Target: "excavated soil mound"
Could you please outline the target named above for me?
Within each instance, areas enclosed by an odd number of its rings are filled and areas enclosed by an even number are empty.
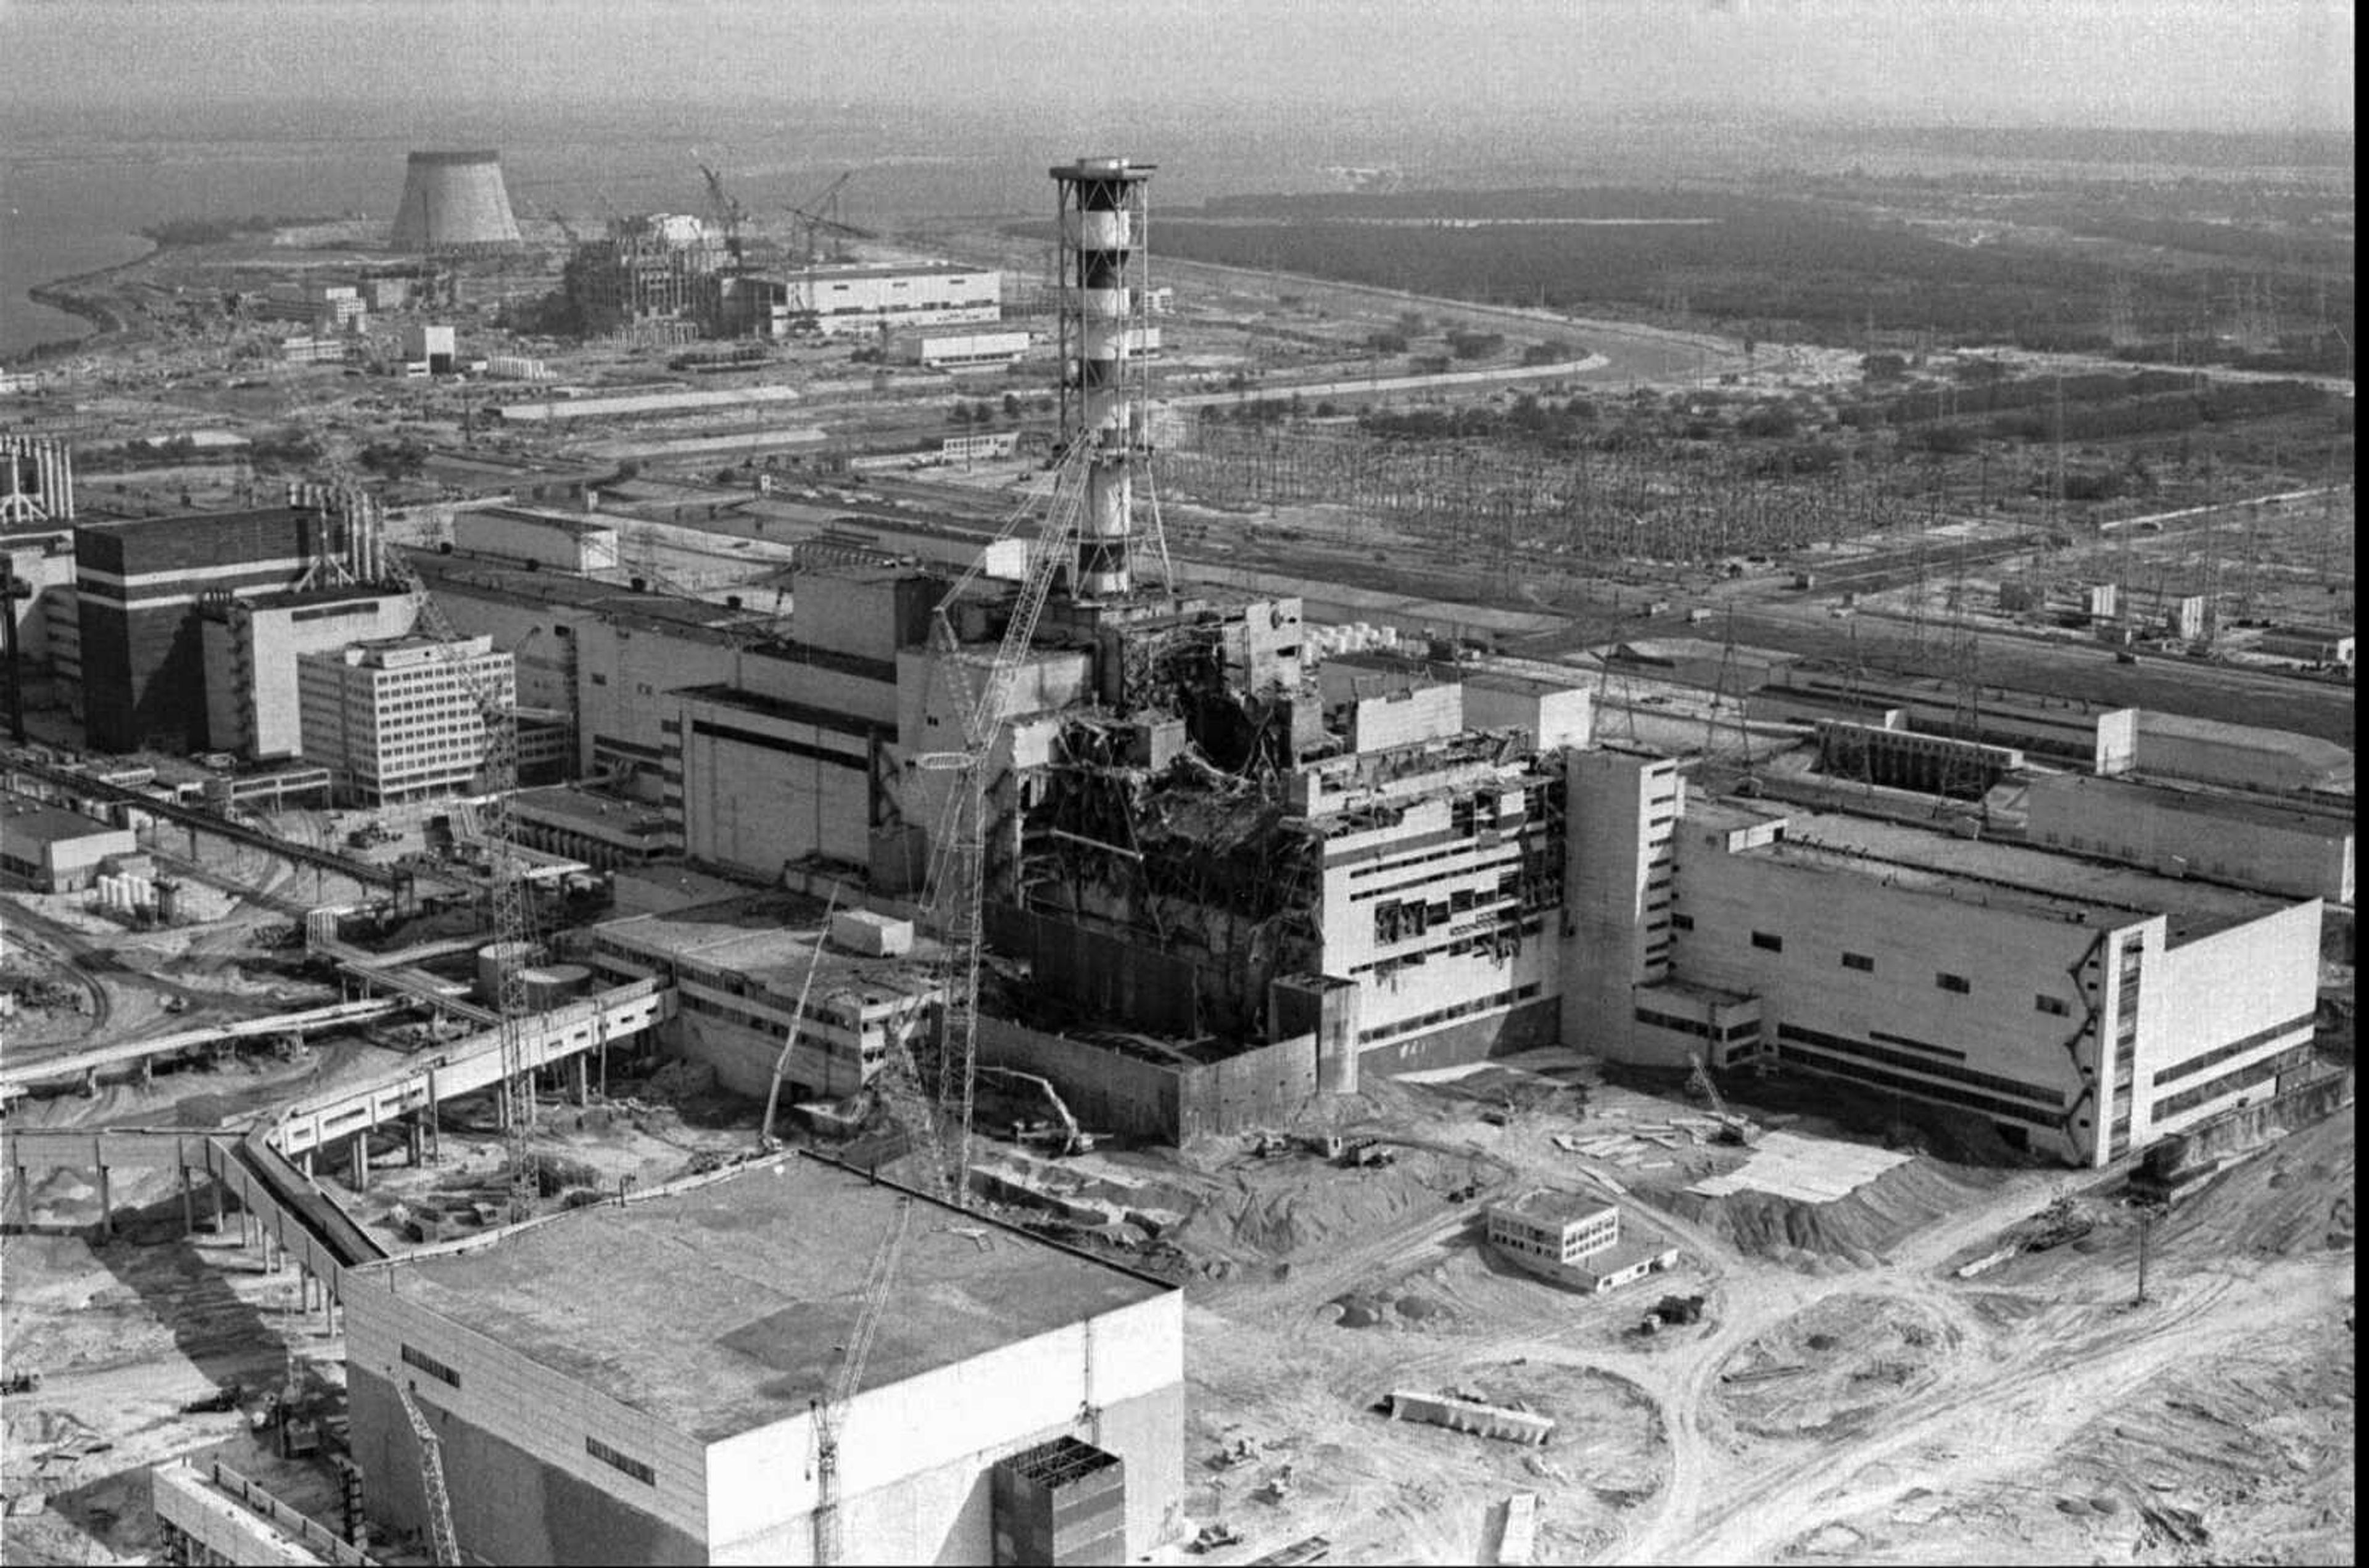
[[[1817,1272],[1832,1272],[1835,1261],[1871,1268],[1889,1247],[1940,1215],[1960,1209],[1998,1177],[1979,1170],[1946,1165],[1920,1156],[1888,1170],[1838,1200],[1814,1203],[1748,1190],[1711,1197],[1681,1188],[1635,1188],[1636,1196],[1729,1239],[1739,1250]]]
[[[1242,1245],[1273,1258],[1288,1259],[1349,1243],[1402,1221],[1413,1213],[1450,1213],[1444,1196],[1471,1182],[1472,1161],[1421,1150],[1403,1150],[1393,1165],[1376,1169],[1343,1169],[1307,1160],[1274,1162],[1274,1169],[1243,1179],[1233,1195],[1213,1196],[1192,1218],[1176,1238],[1189,1253],[1204,1236],[1220,1244],[1215,1251]]]

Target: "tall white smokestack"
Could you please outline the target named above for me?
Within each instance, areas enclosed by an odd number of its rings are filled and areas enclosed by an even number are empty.
[[[1049,171],[1058,188],[1060,268],[1058,315],[1062,376],[1061,424],[1064,444],[1083,436],[1093,445],[1073,589],[1079,599],[1119,599],[1129,592],[1132,471],[1146,451],[1146,385],[1138,351],[1146,326],[1147,296],[1134,266],[1147,229],[1146,187],[1154,166],[1116,157],[1084,158]]]

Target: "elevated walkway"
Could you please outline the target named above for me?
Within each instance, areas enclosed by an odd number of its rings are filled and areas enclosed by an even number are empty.
[[[268,1036],[302,1036],[315,1030],[370,1020],[395,1011],[404,1004],[388,999],[368,999],[262,1018],[245,1020],[100,1047],[29,1062],[13,1062],[0,1071],[0,1104],[26,1093],[31,1084],[79,1077],[87,1081],[108,1067],[151,1060],[229,1041]]]
[[[412,1062],[375,1082],[304,1097],[275,1117],[243,1129],[132,1128],[0,1129],[0,1162],[14,1178],[20,1227],[29,1228],[31,1172],[64,1167],[96,1172],[102,1230],[109,1228],[112,1204],[108,1173],[115,1169],[173,1169],[179,1173],[185,1223],[194,1225],[191,1173],[202,1173],[214,1183],[217,1215],[227,1193],[251,1219],[269,1257],[273,1248],[321,1284],[325,1312],[341,1299],[345,1270],[389,1255],[293,1161],[336,1138],[353,1138],[386,1123],[500,1084],[505,1078],[501,1031],[490,1027],[427,1059]],[[553,1066],[647,1029],[673,1015],[674,991],[643,979],[517,1024],[524,1069]]]

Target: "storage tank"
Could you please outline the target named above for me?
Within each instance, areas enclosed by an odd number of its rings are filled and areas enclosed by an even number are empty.
[[[528,968],[523,975],[530,1004],[535,1011],[547,1011],[583,996],[589,988],[592,974],[587,967],[575,964],[556,964]]]
[[[568,1000],[566,979],[555,966],[550,968],[521,968],[518,977],[526,990],[526,1012],[546,1013]]]
[[[179,883],[159,878],[154,884],[156,901],[156,917],[159,923],[169,926],[178,923],[181,913],[181,891]]]
[[[500,969],[506,963],[523,968],[532,967],[542,954],[535,944],[524,942],[496,943],[481,949],[477,956],[477,978],[480,999],[488,1003],[498,1004],[500,994]]]

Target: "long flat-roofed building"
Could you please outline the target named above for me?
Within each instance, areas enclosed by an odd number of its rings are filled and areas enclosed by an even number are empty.
[[[2083,1164],[2103,1164],[2141,1144],[2278,1092],[2283,1080],[2306,1074],[2317,1000],[2320,900],[2295,901],[1886,821],[1804,811],[1786,817],[1719,804],[1689,807],[1677,826],[1669,980],[1758,1004],[1746,1050],[1723,1047],[1730,1060],[1766,1049],[1787,1069],[1825,1074],[1988,1118],[2009,1142]],[[1711,1041],[1661,987],[1638,989],[1630,1019],[1598,1018],[1596,1044],[1609,1055],[1683,1064]]]
[[[1008,1562],[998,1537],[1050,1544],[1049,1561],[1130,1561],[1151,1550],[1183,1492],[1183,1294],[1175,1288],[817,1160],[790,1156],[625,1201],[588,1207],[470,1249],[353,1271],[345,1290],[352,1444],[374,1511],[398,1529],[427,1533],[418,1450],[395,1387],[407,1385],[441,1441],[455,1532],[464,1553],[492,1563],[814,1562],[818,1489],[814,1406],[839,1377],[870,1263],[894,1228],[904,1230],[875,1341],[852,1399],[837,1409],[837,1506],[845,1562],[925,1563]],[[1063,1555],[1064,1532],[1104,1543],[1104,1553]]]
[[[2047,775],[2032,779],[2027,793],[2030,840],[2066,852],[2142,865],[2174,876],[2192,876],[2297,897],[2317,897],[2349,906],[2354,898],[2355,829],[2351,809],[2306,796],[2269,797],[2072,775]]]
[[[826,939],[819,905],[791,896],[767,893],[665,913],[646,913],[601,924],[591,936],[592,959],[606,972],[630,979],[655,973],[676,989],[680,1007],[661,1043],[715,1069],[719,1083],[746,1096],[764,1097],[786,1041],[785,1080],[798,1095],[842,1099],[864,1086],[887,1065],[898,1042],[917,1043],[943,1001],[937,943],[925,940],[919,950],[898,956],[857,954]]]

